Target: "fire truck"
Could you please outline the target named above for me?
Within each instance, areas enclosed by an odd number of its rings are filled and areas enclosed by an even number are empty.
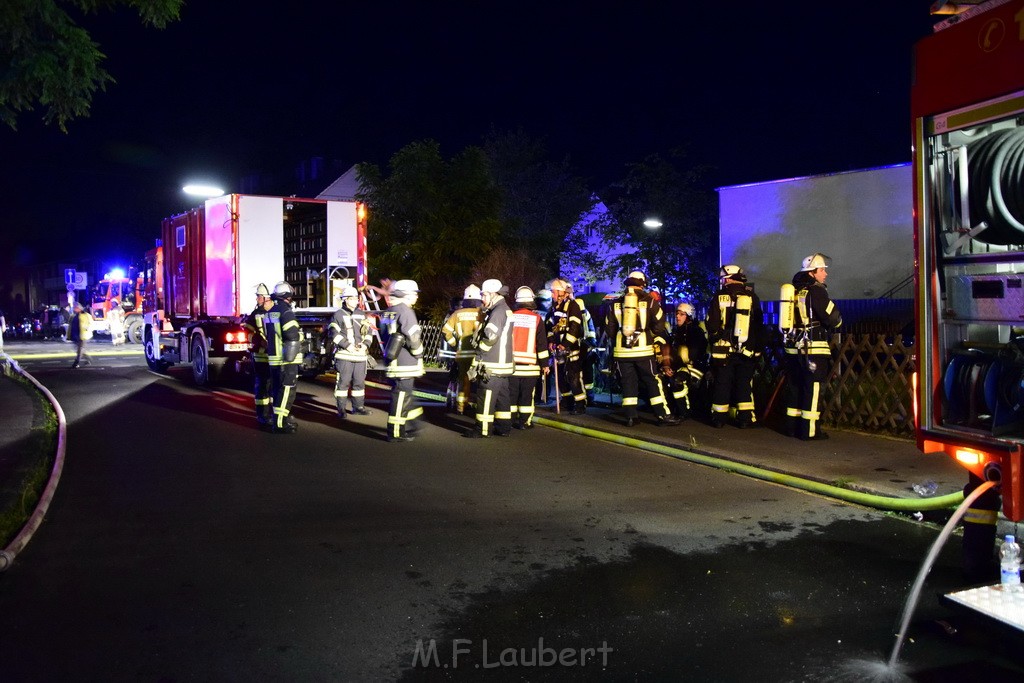
[[[112,306],[119,305],[124,314],[125,336],[128,342],[141,343],[144,320],[142,307],[144,299],[143,292],[144,281],[141,276],[133,274],[126,278],[123,271],[116,270],[108,273],[96,284],[91,298],[90,311],[92,318],[91,328],[93,332],[108,333],[110,328],[106,317]]]
[[[272,290],[278,281],[289,281],[295,292],[295,313],[302,330],[302,374],[309,377],[325,370],[332,364],[325,330],[338,305],[341,288],[347,285],[366,287],[366,205],[357,202],[232,194],[207,200],[204,205],[165,219],[157,247],[147,252],[143,288],[146,301],[143,330],[144,353],[150,369],[162,372],[175,363],[190,363],[196,384],[209,385],[226,369],[246,372],[250,339],[242,322],[254,308],[256,287],[263,282]]]
[[[948,13],[916,47],[912,100],[916,313],[918,373],[914,392],[918,447],[925,453],[945,452],[981,481],[1000,482],[1004,516],[1015,522],[1024,518],[1024,249],[1024,0],[991,0],[987,2],[934,3],[933,13]]]

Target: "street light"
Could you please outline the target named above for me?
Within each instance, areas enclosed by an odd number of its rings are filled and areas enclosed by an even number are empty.
[[[662,221],[657,218],[653,217],[649,217],[643,221],[643,225],[647,228],[653,230],[663,227]]]
[[[194,184],[188,184],[183,187],[182,191],[190,195],[208,198],[218,197],[225,194],[224,190],[218,187],[210,185]]]

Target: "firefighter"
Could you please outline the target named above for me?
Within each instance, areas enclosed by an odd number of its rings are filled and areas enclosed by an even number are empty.
[[[795,350],[793,366],[797,376],[795,405],[799,407],[799,418],[796,434],[801,440],[824,440],[829,436],[817,426],[820,418],[823,383],[827,380],[831,367],[830,336],[841,328],[842,320],[839,310],[829,296],[825,282],[827,278],[828,257],[818,252],[803,259],[801,271],[794,278],[794,323],[793,346]],[[795,416],[795,411],[787,410],[787,416]]]
[[[736,426],[743,428],[755,426],[756,422],[752,383],[757,361],[766,343],[762,311],[759,299],[739,265],[724,265],[720,270],[721,287],[711,307],[707,322],[707,328],[711,350],[711,362],[714,368],[714,382],[711,399],[711,425],[717,428],[724,427],[731,404],[736,409]]]
[[[470,379],[478,382],[475,426],[462,435],[469,438],[488,437],[492,435],[508,436],[511,430],[511,417],[509,381],[514,372],[512,329],[513,319],[509,307],[501,293],[502,283],[496,279],[487,279],[481,286],[483,305],[481,324],[476,336],[476,354],[470,372]]]
[[[650,406],[657,415],[659,425],[676,425],[681,421],[671,414],[666,403],[663,388],[657,377],[655,345],[665,345],[667,333],[662,310],[657,301],[645,290],[646,278],[641,271],[632,271],[625,280],[625,293],[613,302],[606,315],[605,331],[613,344],[613,358],[621,381],[623,394],[622,404],[626,419],[626,426],[631,427],[638,421],[638,403],[640,386],[643,385]]]
[[[421,335],[421,328],[412,307],[418,300],[419,285],[412,279],[402,279],[390,284],[388,293],[390,305],[381,316],[386,366],[385,373],[392,382],[391,400],[387,422],[387,441],[392,442],[405,442],[414,440],[417,428],[416,421],[422,414],[422,408],[418,406],[414,394],[414,379],[424,374],[422,354],[424,350]]]
[[[598,344],[595,324],[592,316],[582,298],[575,297],[572,283],[567,283],[569,295],[573,297],[575,302],[579,307],[581,314],[583,337],[581,345],[581,368],[583,385],[589,402],[592,398],[594,388],[596,367],[598,360],[598,354],[597,350]]]
[[[583,317],[580,306],[571,295],[571,287],[566,280],[559,278],[552,281],[550,288],[552,293],[553,305],[545,322],[547,327],[549,347],[555,360],[561,396],[556,397],[566,409],[571,409],[574,414],[580,415],[585,414],[587,405],[587,395],[583,384],[582,369],[582,346],[584,338]]]
[[[516,308],[512,315],[513,319],[512,337],[513,341],[514,374],[510,381],[510,399],[513,429],[529,429],[533,427],[532,421],[535,410],[535,397],[538,380],[542,375],[547,376],[551,370],[548,365],[549,351],[547,345],[547,334],[543,319],[536,311],[536,303],[533,290],[526,285],[517,289],[515,298]]]
[[[685,420],[692,412],[691,389],[699,385],[705,368],[708,343],[706,333],[696,319],[694,307],[688,303],[682,303],[677,306],[675,313],[675,325],[672,331],[669,344],[663,346],[662,365],[662,373],[666,379],[667,391],[674,406],[674,414]]]
[[[352,413],[362,415],[368,415],[372,412],[365,408],[365,384],[369,348],[372,342],[372,323],[363,310],[359,308],[359,294],[355,287],[347,286],[342,289],[342,305],[335,313],[328,327],[334,346],[334,355],[337,374],[334,393],[339,419],[346,419],[346,402],[351,397]]]
[[[449,348],[454,349],[454,357],[451,369],[448,393],[458,414],[463,414],[466,406],[471,400],[471,383],[467,377],[475,355],[474,338],[480,323],[482,300],[480,288],[470,283],[464,291],[461,307],[454,311],[446,320],[442,328],[442,335]]]
[[[282,281],[276,284],[271,295],[272,305],[265,315],[267,353],[272,382],[273,400],[273,422],[272,431],[276,433],[293,433],[297,431],[298,423],[290,414],[295,398],[299,367],[303,361],[299,350],[301,335],[299,324],[292,309],[293,289],[289,283]]]
[[[256,288],[256,306],[243,322],[250,339],[250,358],[253,367],[254,383],[254,397],[255,411],[258,424],[261,429],[271,430],[274,422],[272,381],[268,357],[266,315],[273,305],[268,287],[261,282]]]

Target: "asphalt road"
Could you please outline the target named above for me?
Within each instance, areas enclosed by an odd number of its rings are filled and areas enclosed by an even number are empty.
[[[240,389],[198,390],[182,368],[163,378],[147,371],[141,358],[109,358],[72,372],[61,359],[24,363],[57,396],[69,419],[65,473],[46,522],[0,583],[0,678],[7,680],[428,680],[475,679],[765,681],[865,680],[890,654],[906,594],[937,531],[926,525],[706,468],[541,427],[505,439],[467,440],[440,406],[428,406],[425,433],[414,443],[384,443],[385,395],[371,391],[372,416],[337,421],[328,383],[301,382],[296,436],[269,435],[256,430],[247,395]],[[935,594],[961,586],[956,543],[945,549],[931,573],[900,661],[916,680],[993,680],[1024,675],[1007,640],[964,624],[936,603]]]

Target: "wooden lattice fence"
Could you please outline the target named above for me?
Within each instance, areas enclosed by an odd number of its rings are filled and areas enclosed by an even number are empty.
[[[914,429],[911,401],[911,378],[916,369],[914,346],[900,335],[864,334],[836,334],[830,340],[833,362],[832,370],[824,389],[822,420],[824,424],[846,429],[912,438]],[[760,412],[770,409],[769,420],[782,415],[783,352],[780,338],[774,338],[760,363],[755,378],[755,401]]]

